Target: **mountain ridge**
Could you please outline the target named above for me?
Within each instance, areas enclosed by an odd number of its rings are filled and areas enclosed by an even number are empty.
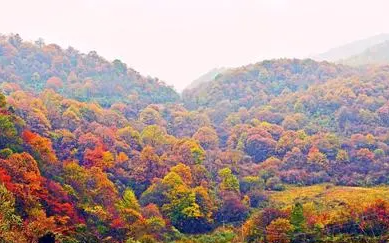
[[[218,75],[223,73],[224,71],[228,70],[228,68],[222,67],[220,68],[214,68],[209,71],[190,83],[190,84],[185,87],[184,90],[189,90],[197,87],[202,84],[206,83],[215,79]]]
[[[387,41],[386,41],[368,48],[362,52],[356,55],[343,59],[336,61],[339,63],[352,66],[374,65],[388,65],[389,63],[389,40]]]
[[[323,60],[335,62],[339,60],[348,58],[352,56],[357,55],[361,53],[370,47],[381,43],[389,40],[389,33],[383,33],[378,35],[355,41],[333,48],[323,53],[309,56],[314,60],[323,61]]]
[[[108,106],[116,102],[123,102],[130,99],[135,103],[138,96],[148,104],[138,104],[143,107],[146,105],[152,103],[168,102],[178,100],[179,96],[172,87],[168,86],[160,80],[141,76],[140,73],[131,68],[128,68],[126,64],[117,59],[111,62],[98,55],[94,50],[87,54],[81,53],[77,50],[71,47],[64,49],[55,44],[46,44],[40,40],[35,43],[29,42],[24,42],[20,36],[16,35],[4,36],[0,36],[0,53],[3,57],[0,61],[0,82],[5,83],[13,83],[36,92],[40,92],[46,87],[50,87],[55,89],[60,93],[70,98],[74,98],[83,101],[89,101],[92,99],[96,102],[104,106]]]

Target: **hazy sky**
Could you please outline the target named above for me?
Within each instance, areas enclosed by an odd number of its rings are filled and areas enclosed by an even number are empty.
[[[214,67],[228,66],[239,66],[259,61],[266,58],[287,57],[304,57],[358,39],[389,32],[389,0],[383,0],[61,0],[0,0],[1,11],[0,16],[0,34],[19,33],[25,40],[35,40],[40,36],[48,43],[56,43],[65,48],[70,45],[84,52],[95,50],[101,55],[110,60],[118,58],[143,74],[158,77],[180,90],[193,80]]]

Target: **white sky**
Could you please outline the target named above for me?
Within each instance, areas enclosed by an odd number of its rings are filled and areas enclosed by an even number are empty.
[[[48,43],[57,43],[65,48],[70,45],[83,52],[94,50],[109,60],[120,59],[143,74],[159,78],[181,90],[194,79],[215,67],[228,66],[239,66],[259,61],[266,58],[289,57],[304,57],[351,41],[389,32],[389,0],[383,0],[32,0],[0,0],[1,11],[0,16],[0,34],[18,33],[26,40],[35,40],[40,36]]]

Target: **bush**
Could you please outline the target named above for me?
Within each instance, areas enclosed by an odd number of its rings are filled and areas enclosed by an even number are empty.
[[[285,187],[282,183],[280,179],[281,178],[275,177],[273,177],[269,179],[266,183],[266,189],[276,191],[282,191],[286,188]]]

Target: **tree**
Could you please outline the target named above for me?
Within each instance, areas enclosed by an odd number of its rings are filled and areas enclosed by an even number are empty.
[[[27,241],[22,231],[22,218],[16,214],[15,209],[15,198],[12,193],[7,190],[5,186],[0,183],[0,212],[1,210],[0,218],[0,241],[8,242],[12,242],[19,243]]]
[[[290,234],[293,228],[292,226],[287,219],[279,218],[273,221],[266,227],[267,239],[269,243],[288,243],[292,240]]]
[[[282,125],[285,130],[297,130],[299,129],[299,125],[295,119],[293,118],[295,117],[288,116],[283,120]]]
[[[122,201],[117,205],[121,208],[129,208],[138,211],[140,210],[140,206],[134,193],[132,189],[130,188],[128,188],[124,191]]]
[[[249,213],[249,208],[241,201],[240,197],[236,192],[226,191],[221,196],[222,199],[221,204],[217,211],[216,216],[216,221],[219,223],[240,223],[242,222],[248,217]]]
[[[6,104],[6,100],[5,96],[1,93],[0,94],[0,109],[1,109],[5,108]]]
[[[17,131],[15,125],[12,120],[11,116],[3,115],[0,112],[0,148],[5,148],[10,143],[15,142],[15,141],[17,138]]]
[[[255,213],[251,216],[249,220],[248,219],[242,227],[242,228],[246,241],[251,242],[261,242],[261,240],[265,242],[266,242],[266,228],[275,220],[281,218],[286,218],[286,214],[283,212],[277,209],[271,208],[265,208],[259,212]]]
[[[253,176],[247,176],[243,178],[242,179],[240,182],[240,191],[243,193],[247,193],[247,192],[259,190],[264,188],[264,181],[262,178]]]
[[[203,215],[204,215],[205,222],[203,223],[208,224],[204,227],[210,227],[210,224],[213,223],[213,217],[216,210],[215,199],[215,198],[210,195],[210,193],[207,188],[206,188],[202,186],[197,186],[194,190],[196,198],[196,202],[199,206]]]
[[[63,87],[63,83],[61,79],[58,77],[52,77],[48,79],[46,83],[46,87],[50,89],[52,89],[56,91],[57,91]]]
[[[285,169],[298,168],[300,169],[305,167],[306,165],[306,156],[302,153],[300,149],[296,147],[293,147],[293,149],[285,154],[285,155],[283,159],[283,166],[281,166]]]
[[[319,149],[315,147],[312,147],[309,151],[308,155],[307,156],[307,161],[309,165],[315,169],[319,168],[320,169],[327,166],[328,164],[327,156],[319,151]]]
[[[25,188],[27,190],[31,193],[38,193],[41,189],[41,175],[38,167],[38,163],[35,160],[30,154],[26,153],[14,153],[8,157],[8,159],[2,161],[2,168],[4,168],[11,177],[14,183],[18,183],[21,188]]]
[[[141,138],[142,143],[146,146],[147,145],[151,146],[155,148],[164,144],[165,144],[166,140],[166,133],[159,126],[155,125],[150,125],[143,129],[143,130],[140,136]]]
[[[170,171],[177,173],[182,179],[185,184],[189,186],[191,185],[193,181],[192,180],[192,175],[190,167],[185,165],[186,164],[180,163],[179,164],[171,168]]]
[[[159,209],[157,205],[152,203],[151,203],[142,208],[142,215],[146,218],[151,218],[153,217],[162,218],[162,214],[161,214]]]
[[[24,131],[22,135],[24,139],[25,142],[30,145],[33,153],[37,155],[37,157],[41,160],[46,164],[50,165],[56,164],[58,163],[58,159],[53,149],[51,140],[47,138],[45,138],[37,134],[35,134],[27,130],[25,131]]]
[[[198,232],[198,228],[193,226],[198,225],[197,221],[202,219],[204,216],[201,211],[200,207],[196,202],[196,196],[194,192],[184,184],[174,186],[174,190],[169,191],[168,195],[169,203],[163,205],[162,209],[170,219],[173,225],[183,232],[188,233],[194,233]]]
[[[276,146],[276,142],[271,138],[267,137],[263,137],[259,135],[253,135],[248,137],[246,144],[245,151],[251,156],[252,156],[255,162],[261,162],[270,157],[274,154]]]
[[[204,216],[199,205],[196,202],[196,195],[194,191],[183,182],[181,177],[175,172],[171,172],[163,178],[163,183],[168,184],[168,189],[166,193],[167,198],[167,202],[162,206],[162,210],[170,219],[175,227],[184,232],[189,233],[195,233],[198,229],[193,226],[200,225]]]
[[[364,209],[360,216],[362,229],[363,228],[366,232],[370,232],[374,235],[381,235],[385,233],[389,230],[389,203],[385,201],[378,199]]]
[[[233,175],[231,169],[227,168],[225,168],[220,170],[219,170],[218,174],[221,179],[220,188],[223,191],[230,191],[239,192],[239,181],[235,175]]]
[[[377,112],[381,120],[384,124],[389,124],[389,103],[386,103],[386,104],[382,106],[382,107],[377,110]]]
[[[363,148],[356,151],[356,154],[354,158],[356,162],[360,164],[360,165],[365,168],[360,168],[365,170],[369,169],[366,167],[369,166],[374,160],[374,153],[370,151],[370,150],[366,148]]]
[[[343,149],[339,150],[337,154],[336,159],[337,162],[346,164],[351,161],[349,161],[349,156],[347,151],[345,150],[341,150]]]
[[[145,146],[140,155],[140,160],[134,166],[132,174],[137,183],[142,184],[149,185],[154,178],[162,178],[166,171],[166,167],[160,157],[156,154],[155,149],[150,146]]]
[[[202,164],[205,158],[205,152],[203,148],[198,144],[198,142],[192,139],[183,139],[179,141],[173,146],[173,150],[175,154],[177,160],[180,161],[185,164],[190,166]]]
[[[12,34],[9,38],[9,43],[10,43],[14,46],[18,48],[22,44],[23,40],[19,34]]]
[[[127,69],[127,65],[118,59],[115,59],[112,63],[116,71],[120,73],[126,73]]]
[[[140,206],[133,190],[129,188],[128,188],[124,191],[122,199],[117,205],[122,215],[126,220],[127,222],[132,223],[133,223],[140,218],[141,218],[140,210]]]
[[[186,177],[185,181],[187,181],[189,176],[187,172],[188,167],[181,165],[172,168],[170,172],[161,180],[154,183],[142,194],[141,199],[142,204],[145,205],[152,203],[160,206],[164,215],[168,217],[173,225],[183,233],[200,233],[210,230],[211,215],[213,210],[208,193],[202,188],[192,188],[185,182],[178,173],[179,173]]]
[[[202,148],[203,148],[206,150],[211,149],[215,149],[218,147],[219,143],[219,139],[217,134],[215,130],[209,127],[201,127],[193,136],[194,139],[198,140]]]
[[[162,125],[162,118],[159,112],[155,109],[149,106],[140,112],[139,119],[140,121],[146,125]]]
[[[98,167],[103,169],[107,169],[112,167],[114,162],[114,158],[113,154],[109,151],[105,151],[102,145],[103,144],[98,144],[93,150],[89,148],[85,150],[83,161],[84,159],[84,165],[90,168],[91,167]]]
[[[290,223],[291,223],[293,227],[293,231],[297,233],[303,232],[305,228],[306,221],[303,212],[303,207],[301,203],[297,203],[293,206],[290,218]]]
[[[128,126],[117,130],[116,134],[118,135],[120,139],[124,141],[127,145],[129,145],[131,149],[140,150],[141,146],[140,134],[134,129],[132,127]]]

